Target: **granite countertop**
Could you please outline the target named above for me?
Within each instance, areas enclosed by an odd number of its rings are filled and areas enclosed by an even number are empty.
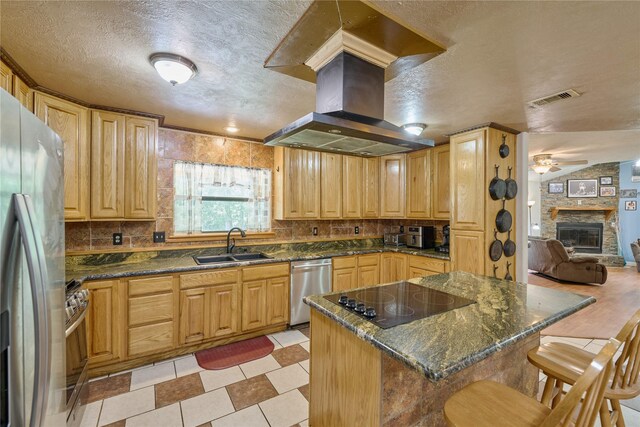
[[[433,249],[422,250],[413,248],[383,246],[381,239],[364,239],[352,241],[310,242],[239,247],[240,250],[246,249],[250,252],[263,252],[272,258],[238,262],[229,262],[205,265],[197,265],[192,256],[215,255],[224,253],[224,248],[186,249],[163,251],[130,252],[66,257],[66,281],[73,279],[81,281],[107,279],[144,275],[162,274],[263,264],[334,257],[361,254],[388,252],[397,252],[440,259],[449,260],[448,254],[437,252]]]
[[[463,272],[453,272],[409,280],[413,283],[470,299],[477,302],[461,308],[386,329],[381,328],[346,309],[318,295],[304,298],[306,303],[389,355],[420,371],[430,380],[437,381],[463,369],[529,336],[595,302],[594,298],[523,283],[491,278]]]

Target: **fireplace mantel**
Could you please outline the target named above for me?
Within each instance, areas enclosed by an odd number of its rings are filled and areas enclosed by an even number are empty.
[[[552,207],[550,210],[552,219],[555,220],[557,216],[560,211],[603,211],[605,214],[605,220],[608,221],[611,216],[616,210],[616,208],[612,207],[585,206],[575,206],[571,207]]]

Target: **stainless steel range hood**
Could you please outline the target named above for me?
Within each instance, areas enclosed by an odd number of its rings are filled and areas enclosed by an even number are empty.
[[[384,69],[346,52],[342,52],[318,71],[317,80],[316,112],[310,113],[265,138],[265,145],[299,147],[320,151],[337,152],[363,156],[378,156],[406,152],[433,146],[434,141],[413,136],[402,129],[384,120]]]

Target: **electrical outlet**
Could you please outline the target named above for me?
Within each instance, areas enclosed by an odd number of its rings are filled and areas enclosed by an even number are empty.
[[[400,233],[404,233],[404,226],[402,225],[400,225],[399,231]]]
[[[313,227],[312,232],[313,235],[316,236],[318,235],[318,229],[317,227]]]
[[[122,245],[122,241],[123,241],[122,237],[122,233],[113,233],[113,245]]]
[[[355,230],[354,231],[356,235],[358,235],[360,231],[359,228],[359,226],[355,226]]]
[[[154,232],[153,235],[153,242],[156,243],[164,243],[165,241],[165,232],[163,231],[159,231],[161,232]]]
[[[577,204],[580,205],[582,205],[582,200],[577,200]]]

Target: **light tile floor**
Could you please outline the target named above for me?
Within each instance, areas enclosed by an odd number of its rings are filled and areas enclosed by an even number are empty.
[[[147,426],[180,427],[273,427],[308,426],[309,366],[309,349],[308,330],[290,330],[269,336],[275,348],[272,354],[261,359],[218,371],[202,370],[192,354],[92,380],[90,384],[90,402],[87,406],[82,423],[82,427],[143,427]],[[597,353],[607,341],[599,340],[543,336],[540,342],[562,341],[585,349]],[[640,397],[629,401],[622,401],[624,418],[627,426],[640,426]],[[540,372],[540,390],[544,387],[545,376]]]

